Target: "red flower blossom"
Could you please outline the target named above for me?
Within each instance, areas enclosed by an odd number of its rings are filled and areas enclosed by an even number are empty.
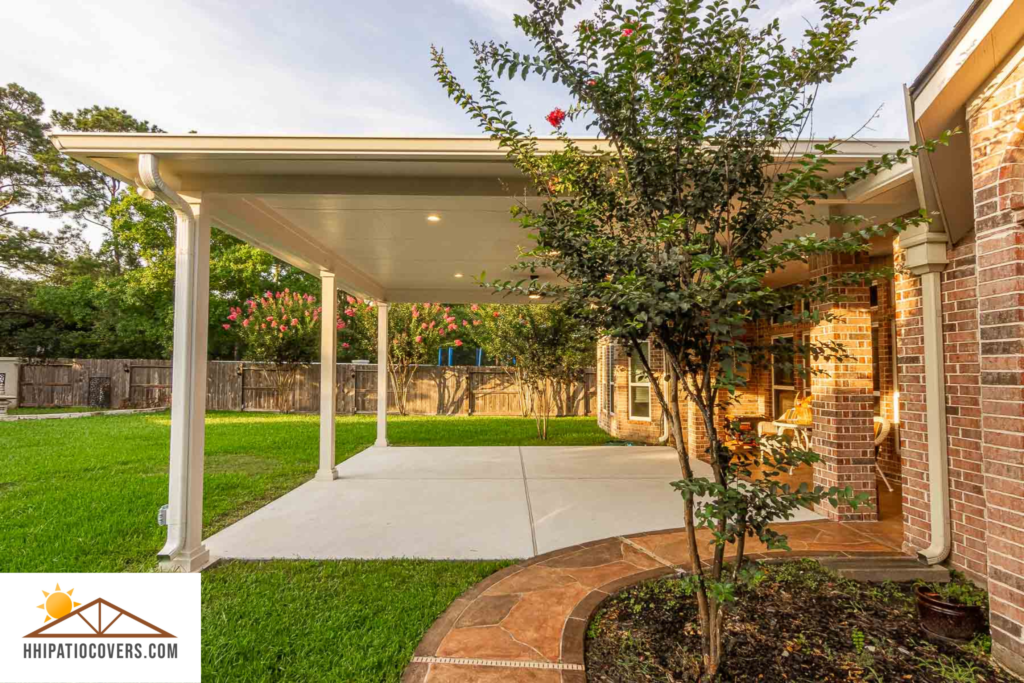
[[[627,38],[631,36],[634,32],[633,29],[627,28],[625,28],[622,32],[622,36]]]
[[[455,346],[457,347],[461,347],[463,344],[462,340],[456,339],[454,343]]]
[[[559,108],[555,107],[545,118],[547,122],[555,128],[559,128],[562,124],[566,116],[565,112]]]
[[[350,344],[346,342],[341,344],[341,346],[346,349],[350,348]]]
[[[596,80],[592,79],[591,79],[587,81],[587,85],[590,87],[592,87],[596,86]]]
[[[417,336],[416,335],[415,340],[418,343],[422,343],[423,341],[423,337],[421,336]]]
[[[222,325],[223,329],[228,330],[229,330],[231,329],[231,325],[226,323]]]

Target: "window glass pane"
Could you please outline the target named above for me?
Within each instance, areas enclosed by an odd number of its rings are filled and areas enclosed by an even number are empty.
[[[796,391],[790,390],[775,390],[774,415],[776,420],[783,419],[784,414],[791,409],[795,407],[796,403]]]
[[[607,387],[608,413],[615,414],[615,346],[611,343],[608,348],[607,365],[607,376],[608,380]]]
[[[872,353],[873,391],[880,391],[881,386],[880,377],[880,350],[879,346],[880,342],[879,327],[872,327],[871,337]]]
[[[634,349],[631,359],[631,383],[644,383],[648,382],[647,374],[643,362],[638,353]],[[649,346],[646,342],[641,345],[645,358],[650,358]]]
[[[650,388],[647,386],[631,386],[631,404],[630,408],[632,417],[641,418],[650,418]]]
[[[784,356],[781,354],[777,356],[773,356],[773,384],[779,386],[794,386],[794,373],[792,365],[795,360],[793,353]],[[778,346],[788,343],[795,348],[793,337],[783,337],[775,340],[775,345]],[[788,368],[783,366],[788,364]]]

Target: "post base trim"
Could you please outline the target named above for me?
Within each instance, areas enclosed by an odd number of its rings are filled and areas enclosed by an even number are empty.
[[[165,558],[161,557],[159,563],[159,571],[191,573],[200,571],[211,563],[211,557],[209,551],[205,545],[201,544],[191,551],[182,551],[169,558]]]

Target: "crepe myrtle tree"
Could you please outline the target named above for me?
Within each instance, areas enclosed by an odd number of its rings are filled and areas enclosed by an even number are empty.
[[[243,359],[266,364],[261,370],[274,384],[278,409],[287,413],[293,411],[293,391],[299,368],[306,365],[319,354],[322,307],[313,295],[285,290],[276,292],[268,291],[261,296],[255,296],[245,301],[243,305],[230,308],[226,321],[221,324],[223,329],[236,335],[241,345]],[[343,338],[349,330],[349,323],[340,316],[331,322],[339,332],[338,346],[341,351],[347,350],[351,344]]]
[[[842,286],[891,275],[887,269],[839,274],[776,290],[765,279],[794,261],[867,252],[871,238],[928,222],[924,214],[879,224],[864,216],[823,216],[813,205],[946,139],[888,154],[842,174],[833,165],[841,140],[810,143],[813,109],[819,88],[852,67],[856,31],[892,7],[895,0],[816,0],[819,18],[806,29],[799,45],[786,44],[778,19],[754,28],[755,3],[718,0],[637,0],[631,8],[602,0],[591,18],[566,28],[565,12],[579,8],[578,0],[530,0],[532,11],[513,20],[534,46],[533,54],[518,52],[507,43],[470,42],[475,58],[475,93],[465,86],[447,66],[443,51],[432,48],[435,76],[451,97],[503,148],[541,201],[519,202],[512,211],[537,245],[513,266],[523,271],[524,279],[482,282],[498,291],[540,294],[560,302],[595,328],[640,351],[646,339],[665,354],[666,374],[652,372],[648,358],[639,354],[670,426],[683,477],[672,484],[682,495],[702,639],[701,676],[713,680],[720,668],[725,615],[741,584],[757,574],[743,564],[745,539],[754,537],[771,549],[786,548],[786,538],[768,523],[789,518],[801,506],[817,503],[860,505],[866,499],[850,489],[780,483],[779,473],[820,459],[786,437],[749,438],[737,448],[735,424],[720,429],[719,417],[746,382],[741,366],[766,366],[773,358],[809,373],[792,359],[806,351],[816,360],[842,362],[850,358],[841,343],[817,341],[774,349],[751,340],[746,331],[774,317],[813,325],[837,319],[825,305],[793,313],[795,301],[840,302]],[[560,144],[542,149],[531,129],[520,125],[497,89],[497,78],[545,78],[565,87],[565,99],[546,117]],[[709,444],[706,454],[688,454],[681,421],[680,400],[691,402],[706,430]],[[602,142],[586,143],[565,133],[567,121],[598,134]],[[710,461],[712,477],[696,476],[689,456],[702,455]],[[544,268],[558,276],[544,285],[527,275]],[[826,236],[795,233],[794,228],[809,224]],[[755,465],[764,473],[756,482],[744,481]],[[698,541],[699,528],[712,540],[705,548]]]
[[[480,306],[459,307],[429,302],[419,304],[392,304],[388,314],[388,337],[390,341],[388,356],[388,373],[395,395],[396,407],[401,415],[407,414],[409,393],[419,365],[435,363],[441,348],[460,347],[473,338],[473,334],[483,321],[479,314]],[[358,347],[375,347],[377,314],[375,303],[348,296],[343,318],[349,320],[358,340],[354,344]]]

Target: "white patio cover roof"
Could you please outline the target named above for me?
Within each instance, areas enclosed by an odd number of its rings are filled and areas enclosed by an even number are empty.
[[[514,276],[508,267],[531,242],[509,213],[515,195],[522,199],[526,183],[494,141],[482,137],[422,138],[61,133],[50,136],[56,147],[70,156],[126,183],[137,184],[139,154],[156,155],[163,180],[185,198],[201,201],[202,211],[216,226],[312,274],[335,272],[339,288],[373,299],[395,303],[427,300],[459,303],[487,301],[491,296],[472,280],[483,271],[489,278]],[[814,211],[865,214],[884,221],[919,208],[909,163],[852,187],[842,196],[820,203]],[[845,142],[835,160],[837,173],[907,145],[905,141],[881,140]],[[555,150],[562,144],[555,138],[540,140],[541,150]],[[605,145],[604,140],[580,139],[581,146]],[[799,277],[800,266],[794,267],[792,278]]]

